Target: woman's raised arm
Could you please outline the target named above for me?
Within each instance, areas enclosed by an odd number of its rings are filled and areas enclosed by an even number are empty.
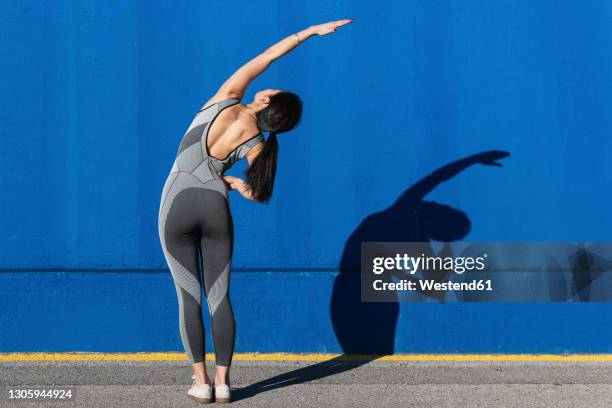
[[[340,27],[352,22],[351,18],[326,23],[310,27],[294,34],[288,36],[282,40],[271,46],[262,53],[249,61],[230,76],[221,86],[216,94],[208,103],[227,98],[236,98],[241,99],[252,81],[264,72],[270,65],[274,61],[283,56],[314,35],[326,35],[336,31]]]

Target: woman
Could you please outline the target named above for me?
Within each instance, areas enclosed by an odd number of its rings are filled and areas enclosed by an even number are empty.
[[[244,198],[266,203],[271,197],[275,177],[278,146],[276,135],[293,129],[301,119],[302,103],[298,95],[277,89],[268,89],[257,92],[252,102],[247,104],[240,103],[249,84],[269,67],[271,63],[314,35],[327,35],[352,20],[341,20],[311,27],[287,37],[248,62],[227,79],[215,94],[196,115],[180,143],[175,161],[163,189],[159,211],[158,228],[163,251],[173,277],[179,302],[179,323],[182,342],[194,372],[192,388],[188,392],[189,397],[203,403],[211,402],[213,386],[216,402],[230,402],[229,373],[234,347],[235,325],[229,294],[229,279],[233,242],[233,226],[228,200],[228,189],[237,190]],[[201,306],[202,281],[198,267],[200,256],[205,291],[212,322],[212,331],[216,360],[216,370],[212,388],[204,364],[205,353]],[[224,175],[224,171],[243,157],[247,158],[246,180]],[[270,132],[265,142],[262,131]]]

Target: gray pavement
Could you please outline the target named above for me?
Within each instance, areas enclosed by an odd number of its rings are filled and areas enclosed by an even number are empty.
[[[362,364],[341,362],[312,363],[308,362],[256,362],[236,361],[232,370],[233,407],[482,407],[612,407],[612,363],[536,362],[392,362],[374,361]],[[187,362],[164,361],[160,362],[0,362],[1,407],[48,407],[55,406],[78,407],[193,407],[201,405],[186,398],[186,392],[191,383],[191,373]],[[61,403],[42,401],[9,400],[8,389],[51,387],[73,389],[74,401]]]

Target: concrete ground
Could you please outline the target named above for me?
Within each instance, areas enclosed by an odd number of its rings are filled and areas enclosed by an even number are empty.
[[[234,407],[449,407],[612,407],[612,362],[398,362],[376,361],[365,363],[327,362],[323,363],[301,362],[236,361],[232,371]],[[194,407],[200,405],[186,398],[186,392],[191,383],[190,369],[186,361],[134,362],[89,361],[71,362],[48,362],[0,362],[1,407],[47,407],[56,406],[79,407]],[[50,386],[72,389],[74,400],[66,403],[14,400],[8,398],[9,389],[30,389]]]

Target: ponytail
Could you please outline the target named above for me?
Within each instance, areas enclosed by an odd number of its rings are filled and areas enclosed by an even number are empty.
[[[260,202],[267,203],[271,197],[273,189],[276,172],[278,152],[278,144],[275,132],[270,132],[262,150],[255,158],[246,171],[246,182],[251,192],[253,199]]]
[[[289,131],[295,127],[300,120],[302,111],[302,102],[298,95],[287,91],[281,91],[270,96],[268,106],[258,111],[256,115],[257,128],[270,133],[263,148],[255,158],[246,171],[246,183],[251,193],[252,199],[259,202],[266,203],[270,200],[273,190],[276,173],[278,150],[277,134]]]

